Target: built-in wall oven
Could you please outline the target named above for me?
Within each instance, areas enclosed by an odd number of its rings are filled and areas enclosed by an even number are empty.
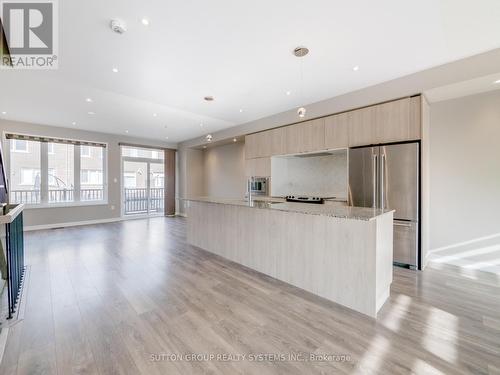
[[[262,195],[266,196],[269,195],[269,178],[265,177],[253,177],[248,180],[248,185],[250,189],[250,193],[253,195]]]

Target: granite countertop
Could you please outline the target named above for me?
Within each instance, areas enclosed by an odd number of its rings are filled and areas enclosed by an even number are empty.
[[[346,206],[334,206],[322,204],[315,204],[288,202],[278,203],[260,201],[249,202],[244,200],[204,197],[195,197],[193,198],[186,198],[183,200],[219,204],[239,206],[261,209],[266,209],[289,212],[333,217],[347,219],[363,220],[368,221],[387,213],[393,212],[393,210]]]

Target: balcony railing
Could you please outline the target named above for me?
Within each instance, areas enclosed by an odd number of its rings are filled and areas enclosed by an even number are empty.
[[[148,212],[148,188],[125,188],[124,191],[125,199],[124,214],[139,214]],[[164,188],[151,188],[149,195],[149,212],[156,212],[161,213],[164,209]]]
[[[124,188],[124,213],[128,215],[131,214],[138,214],[147,213],[149,207],[149,213],[153,212],[161,213],[164,209],[164,188],[151,188],[149,194],[148,200],[148,190],[145,188]],[[41,204],[40,190],[12,190],[10,193],[10,200],[11,204],[25,203],[26,204]],[[51,189],[49,192],[49,203],[55,203],[74,202],[74,189]],[[99,189],[81,189],[80,194],[80,201],[96,201],[103,200],[104,196],[103,188]]]
[[[40,190],[12,190],[10,193],[10,202],[13,204],[23,203],[28,204],[40,204],[41,202]],[[49,203],[53,203],[74,202],[74,189],[49,189],[48,195]],[[89,189],[80,189],[80,201],[96,201],[103,200],[104,196],[104,192],[103,188],[93,188]]]

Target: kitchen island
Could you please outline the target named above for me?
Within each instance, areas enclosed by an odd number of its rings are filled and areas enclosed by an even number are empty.
[[[366,208],[299,203],[280,203],[204,198],[187,198],[187,232],[188,242],[193,245],[357,311],[375,318],[379,310],[389,296],[392,279],[393,241],[393,211]]]

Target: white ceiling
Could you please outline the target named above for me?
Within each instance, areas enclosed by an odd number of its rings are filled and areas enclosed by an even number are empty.
[[[339,0],[256,0],[249,2],[226,0],[201,1],[157,0],[126,1],[120,0],[59,0],[60,22],[60,58],[58,71],[0,71],[0,112],[5,111],[8,119],[121,134],[128,130],[129,135],[178,142],[321,100],[500,47],[500,0],[422,0],[418,1],[380,0],[343,1]],[[303,60],[304,89],[300,95],[300,61],[290,53],[298,45],[306,45],[312,51]],[[126,21],[129,30],[121,36],[109,29],[109,20],[116,17]],[[203,102],[204,95],[213,95],[217,99],[211,103]],[[150,26],[142,25],[141,20],[144,16],[150,19]],[[352,69],[356,64],[361,68],[356,73]],[[93,103],[84,102],[87,97],[93,98]],[[119,73],[111,72],[117,66]]]

